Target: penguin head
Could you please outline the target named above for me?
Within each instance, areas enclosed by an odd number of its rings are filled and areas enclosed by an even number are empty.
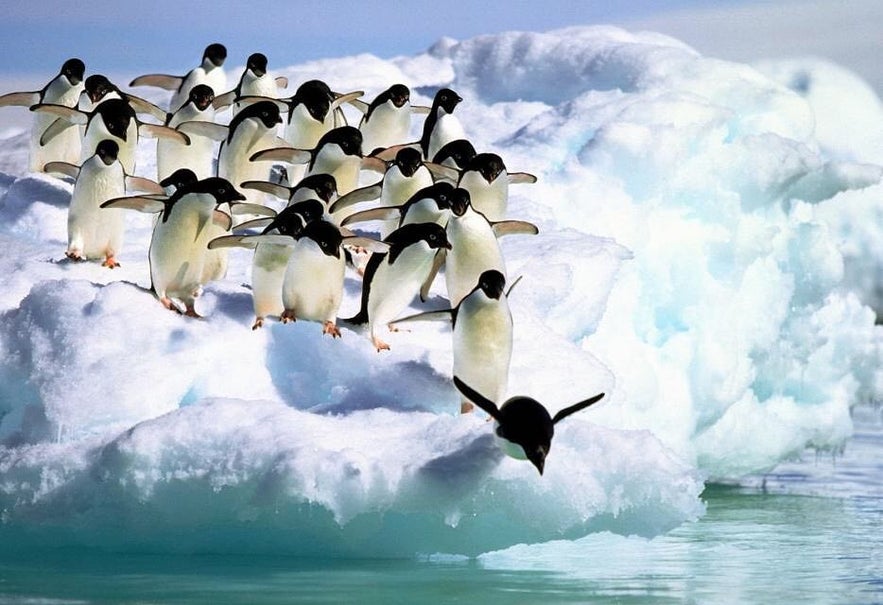
[[[273,128],[282,121],[280,110],[278,105],[272,101],[259,101],[259,102],[249,105],[237,114],[237,117],[242,116],[241,120],[252,118],[260,120],[263,125],[268,128]]]
[[[444,110],[448,114],[452,113],[457,105],[462,99],[457,93],[452,90],[447,88],[443,88],[438,91],[434,98],[433,109],[437,111],[440,108]]]
[[[422,226],[420,236],[432,249],[441,249],[439,248],[451,249],[451,245],[447,238],[446,232],[444,228],[436,223],[416,223]]]
[[[470,206],[471,204],[471,197],[467,189],[457,187],[451,193],[449,199],[450,208],[452,213],[458,217],[463,216]]]
[[[322,219],[325,212],[325,206],[319,199],[309,199],[297,202],[289,206],[285,210],[289,209],[293,212],[298,214],[303,217],[305,224]]]
[[[306,237],[314,241],[325,255],[334,257],[339,259],[341,252],[342,236],[339,229],[333,224],[327,221],[322,220],[319,220],[308,223],[304,229],[302,237]]]
[[[502,159],[499,155],[492,153],[482,153],[477,155],[468,163],[467,170],[478,171],[488,184],[493,183],[506,169]]]
[[[203,67],[209,70],[213,68],[221,67],[224,63],[227,57],[227,48],[222,44],[218,43],[214,43],[207,46],[204,51],[203,58]]]
[[[337,144],[345,155],[356,156],[362,157],[362,142],[363,138],[361,133],[357,128],[350,126],[342,126],[331,130],[321,137],[316,147],[317,151],[326,145]]]
[[[172,173],[172,174],[160,181],[160,186],[169,193],[173,191],[196,183],[198,179],[194,171],[188,168],[179,168]]]
[[[302,234],[307,221],[303,214],[297,211],[293,206],[289,206],[278,213],[262,232],[262,234],[266,234],[270,233],[274,230],[280,234],[289,236],[293,238],[298,239]]]
[[[467,139],[457,139],[446,144],[437,152],[432,161],[438,164],[444,164],[446,160],[450,159],[457,168],[465,169],[469,162],[476,154],[474,147]]]
[[[127,142],[127,130],[132,120],[135,119],[135,113],[127,101],[120,99],[109,99],[100,103],[95,109],[95,114],[100,115],[109,133]]]
[[[477,286],[487,297],[495,300],[499,300],[503,294],[506,281],[504,275],[499,271],[495,269],[491,269],[485,271],[480,275]]]
[[[402,84],[394,84],[387,91],[390,99],[395,107],[400,108],[404,106],[410,99],[410,91],[408,87]]]
[[[99,74],[93,74],[86,78],[84,84],[84,91],[93,104],[97,103],[108,94],[114,91],[118,91],[118,89],[106,76]]]
[[[105,165],[110,166],[117,160],[119,151],[119,146],[114,140],[106,139],[99,142],[96,148],[95,154],[102,160]]]
[[[420,153],[417,149],[410,147],[402,147],[397,153],[394,160],[394,163],[405,177],[411,177],[422,164],[422,157]]]
[[[61,75],[67,78],[71,85],[76,85],[83,81],[85,70],[85,65],[83,61],[78,58],[70,58],[61,66],[60,75]]]
[[[201,111],[205,111],[210,106],[214,100],[214,91],[210,86],[203,84],[199,84],[190,90],[188,101],[191,103]]]
[[[316,196],[328,205],[337,194],[336,179],[332,175],[325,173],[317,173],[303,178],[292,191],[292,198],[299,189],[308,189],[314,192]]]
[[[186,188],[188,192],[211,194],[215,199],[217,205],[228,203],[233,203],[246,200],[246,197],[235,188],[230,181],[221,177],[210,177],[199,181]]]
[[[551,442],[554,435],[554,424],[551,417],[545,407],[534,399],[528,397],[518,396],[506,401],[499,410],[499,417],[496,432],[497,436],[521,448],[525,458],[533,464],[541,475],[543,474],[545,461],[551,447]]]
[[[261,53],[254,53],[248,57],[246,69],[253,72],[255,76],[260,77],[266,74],[268,61],[266,56]]]
[[[320,80],[309,80],[300,85],[291,100],[292,109],[302,103],[312,118],[319,122],[324,122],[331,106],[331,102],[333,99],[333,94],[327,84]],[[289,120],[291,115],[289,111]]]

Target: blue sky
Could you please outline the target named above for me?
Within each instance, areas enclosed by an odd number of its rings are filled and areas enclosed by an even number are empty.
[[[403,1],[371,0],[360,2],[333,0],[299,2],[235,2],[206,0],[134,2],[52,0],[37,2],[7,3],[0,27],[0,37],[7,49],[0,56],[0,73],[9,74],[54,71],[68,56],[80,56],[91,69],[107,72],[154,70],[175,73],[191,68],[208,42],[218,41],[227,45],[232,65],[241,65],[250,53],[260,51],[269,56],[271,67],[292,65],[309,59],[369,52],[384,57],[422,52],[443,35],[461,39],[481,34],[513,30],[543,31],[570,25],[614,22],[651,16],[666,11],[708,5],[708,0],[636,0],[631,2],[554,0],[546,2],[531,0],[500,1],[416,0]],[[740,4],[740,0],[726,0],[715,4],[729,6]]]
[[[230,67],[242,66],[251,52],[263,52],[269,57],[271,70],[315,59],[368,52],[384,58],[420,53],[444,35],[462,40],[480,34],[514,30],[543,31],[573,25],[610,23],[633,29],[649,29],[676,36],[709,56],[741,61],[811,55],[826,57],[857,71],[883,93],[883,71],[877,66],[883,53],[883,34],[878,33],[883,19],[883,3],[879,0],[629,0],[618,1],[552,0],[469,1],[455,0],[368,0],[361,2],[334,0],[291,2],[248,2],[220,0],[156,0],[151,2],[46,0],[35,2],[7,2],[0,26],[0,78],[20,84],[40,85],[54,75],[64,60],[77,55],[87,63],[87,73],[134,75],[149,72],[183,74],[198,63],[205,45],[216,40],[228,46]]]

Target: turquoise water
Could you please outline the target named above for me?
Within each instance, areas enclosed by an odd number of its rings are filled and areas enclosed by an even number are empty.
[[[599,533],[574,542],[558,542],[486,554],[474,559],[439,555],[407,560],[312,560],[264,557],[121,555],[76,551],[7,556],[0,560],[0,604],[147,603],[213,604],[230,603],[478,603],[482,605],[549,602],[662,603],[789,603],[883,603],[883,421],[878,410],[863,409],[855,435],[840,457],[807,455],[803,461],[783,465],[766,476],[748,478],[740,486],[711,486],[706,490],[707,514],[696,523],[687,524],[652,540]]]

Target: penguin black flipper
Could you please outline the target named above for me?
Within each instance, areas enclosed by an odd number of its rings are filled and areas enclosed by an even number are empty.
[[[605,395],[605,393],[600,393],[600,394],[578,403],[563,409],[556,413],[552,420],[553,425],[570,415],[591,405],[602,399]]]
[[[254,180],[251,180],[240,183],[240,188],[255,190],[272,195],[277,198],[284,200],[288,200],[290,197],[292,192],[292,188],[268,181]]]
[[[504,221],[491,222],[492,229],[496,237],[500,237],[506,235],[518,234],[535,235],[539,233],[538,227],[530,222],[519,220],[502,220]]]
[[[52,122],[52,124],[43,131],[39,141],[41,145],[45,145],[57,136],[69,128],[73,127],[73,124],[62,118],[58,118]]]
[[[138,113],[152,116],[164,123],[168,116],[167,112],[156,105],[140,97],[131,94],[123,93],[122,95],[125,100],[127,100],[134,110]]]
[[[333,213],[359,203],[373,200],[379,198],[382,192],[382,182],[381,182],[355,189],[344,195],[339,197],[329,208],[329,212]]]
[[[61,161],[53,161],[46,163],[43,167],[43,171],[47,173],[56,173],[76,179],[78,176],[80,171],[80,167],[70,163]]]
[[[401,210],[399,206],[384,206],[356,212],[344,218],[341,222],[341,226],[346,226],[354,223],[365,222],[375,220],[392,220],[400,218],[401,214]],[[335,211],[340,209],[335,207]]]
[[[143,177],[129,175],[125,175],[125,186],[127,190],[143,191],[143,192],[161,195],[164,193],[162,186],[158,183],[150,179]]]
[[[226,139],[228,135],[228,127],[224,125],[212,122],[200,121],[187,121],[178,125],[175,129],[182,133],[202,136],[217,141],[222,141]]]
[[[436,276],[445,262],[447,254],[446,249],[442,248],[436,252],[436,254],[433,259],[433,263],[428,274],[421,287],[419,295],[422,303],[428,299],[429,291]]]
[[[151,138],[173,140],[186,145],[190,145],[190,137],[185,133],[173,128],[157,124],[138,123],[138,131],[140,135]]]
[[[466,384],[455,375],[452,380],[461,394],[478,406],[496,420],[501,423],[501,416],[500,411],[495,403],[489,400]]]
[[[42,96],[41,91],[25,91],[23,92],[13,92],[0,96],[0,106],[23,106],[28,107],[40,102]]]
[[[537,182],[537,177],[532,174],[524,172],[511,172],[507,174],[508,182],[511,184],[532,184]]]
[[[180,88],[184,81],[184,77],[164,74],[148,74],[136,78],[130,82],[129,87],[144,86],[150,86],[172,91],[176,91]]]

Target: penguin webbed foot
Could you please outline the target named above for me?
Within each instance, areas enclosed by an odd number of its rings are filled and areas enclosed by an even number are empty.
[[[264,317],[256,317],[253,325],[251,329],[253,330],[253,331],[263,327],[265,319]]]
[[[170,298],[166,297],[160,297],[159,300],[163,307],[179,315],[183,314],[181,310],[174,303]]]
[[[390,346],[388,344],[376,337],[372,337],[372,342],[376,349],[378,353],[385,350],[390,350]]]
[[[323,335],[330,334],[334,338],[340,338],[341,334],[339,329],[334,322],[330,321],[325,321],[323,325]]]
[[[466,414],[473,413],[475,408],[474,404],[469,401],[465,399],[461,401],[460,412],[462,414]]]
[[[280,315],[280,320],[283,324],[292,323],[296,322],[296,317],[294,311],[290,310],[286,310]]]
[[[198,314],[195,310],[194,306],[192,304],[188,304],[185,309],[184,316],[193,318],[202,319],[203,317],[202,315]]]
[[[119,262],[111,255],[110,255],[102,262],[102,266],[111,269],[121,266]]]
[[[81,254],[81,253],[75,250],[67,250],[65,253],[65,257],[70,260],[76,262],[82,262],[86,260]]]

